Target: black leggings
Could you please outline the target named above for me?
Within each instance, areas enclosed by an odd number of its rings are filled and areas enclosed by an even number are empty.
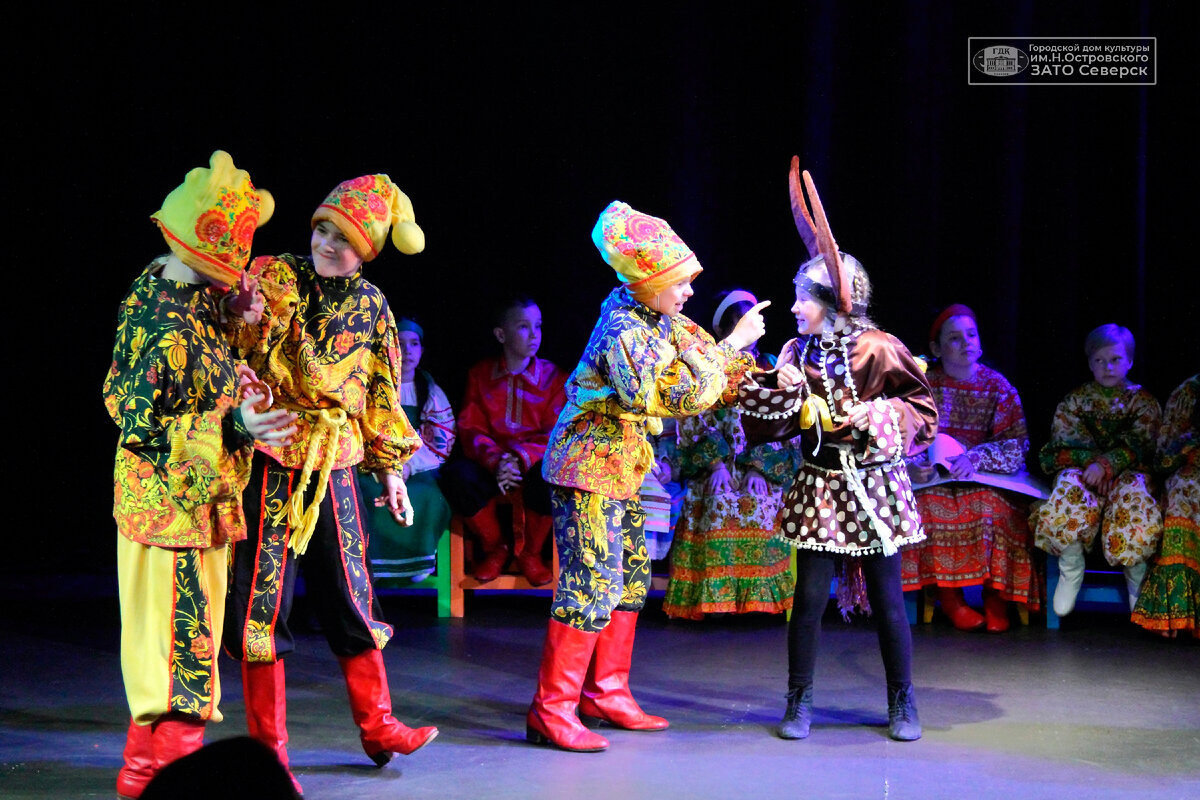
[[[828,603],[831,583],[838,556],[830,553],[798,549],[797,554],[797,575],[792,616],[788,627],[789,691],[812,686],[822,618]],[[888,684],[906,684],[911,682],[911,634],[905,610],[901,580],[901,557],[899,553],[889,557],[874,555],[860,558],[868,596],[877,628],[878,638]]]

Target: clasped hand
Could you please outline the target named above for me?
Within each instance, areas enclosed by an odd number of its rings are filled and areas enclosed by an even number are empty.
[[[523,478],[520,463],[516,456],[510,453],[505,453],[501,458],[496,473],[496,481],[502,492],[506,494],[510,491],[520,487]]]
[[[284,446],[290,444],[297,430],[295,423],[297,418],[295,414],[286,410],[271,408],[272,399],[269,387],[262,383],[252,369],[244,364],[238,364],[239,392],[242,397],[240,408],[243,423],[250,434],[255,440],[271,446]]]

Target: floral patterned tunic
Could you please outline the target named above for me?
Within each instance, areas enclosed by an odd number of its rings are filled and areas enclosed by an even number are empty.
[[[187,284],[156,277],[166,258],[153,261],[131,287],[120,311],[111,365],[102,391],[109,415],[121,429],[114,475],[114,514],[120,533],[136,543],[177,548],[206,548],[242,539],[247,535],[240,496],[248,480],[252,441],[236,412],[237,379],[234,358],[219,328],[218,294],[206,284]]]
[[[1162,521],[1148,470],[1153,462],[1161,412],[1157,400],[1140,386],[1132,383],[1110,388],[1093,381],[1069,393],[1057,407],[1049,440],[1040,452],[1040,464],[1047,474],[1056,475],[1051,497],[1032,514],[1036,546],[1056,556],[1077,541],[1090,551],[1099,533],[1102,549],[1109,564],[1131,566],[1144,562],[1155,552],[1161,535]],[[1082,482],[1083,469],[1094,463],[1100,465],[1113,484],[1105,495],[1098,494]]]
[[[925,538],[903,457],[926,449],[936,434],[938,415],[931,391],[920,366],[900,341],[878,329],[855,327],[846,332],[825,337],[809,336],[787,342],[777,363],[798,365],[805,381],[789,391],[758,385],[742,389],[743,424],[750,442],[784,439],[800,435],[805,461],[784,498],[780,535],[791,546],[857,556],[882,552],[888,554]],[[846,411],[857,401],[869,403],[870,428],[864,432],[850,424]]]
[[[1130,383],[1122,387],[1106,388],[1094,380],[1068,394],[1058,406],[1052,423],[1051,438],[1041,449],[1039,457],[1042,468],[1050,476],[1067,467],[1085,468],[1094,462],[1103,465],[1107,477],[1111,478],[1128,469],[1147,473],[1154,459],[1156,440],[1160,419],[1160,408],[1156,399],[1139,385]]]
[[[258,277],[267,304],[258,325],[235,325],[234,338],[260,379],[270,386],[277,406],[299,412],[298,432],[290,445],[258,447],[284,467],[298,469],[303,466],[321,409],[343,409],[347,418],[339,432],[334,470],[362,463],[367,470],[398,470],[420,446],[420,439],[400,407],[398,395],[400,368],[398,337],[393,316],[382,293],[359,274],[346,278],[317,276],[310,258],[286,255],[255,258],[248,271]],[[324,458],[323,450],[316,455],[317,464]]]
[[[551,433],[542,469],[547,482],[624,500],[635,496],[655,456],[646,436],[662,432],[661,417],[693,416],[720,402],[733,402],[741,377],[754,367],[753,357],[718,342],[684,315],[662,316],[632,298],[627,288],[619,287],[607,297],[579,364],[567,382],[567,401]]]

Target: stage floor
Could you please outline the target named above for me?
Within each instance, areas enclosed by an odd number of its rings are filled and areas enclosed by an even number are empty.
[[[785,626],[780,617],[740,617],[689,623],[667,621],[653,599],[639,625],[632,684],[646,710],[669,717],[671,729],[657,734],[604,730],[612,745],[605,753],[572,754],[525,743],[523,718],[533,691],[548,606],[544,597],[469,597],[466,620],[438,620],[431,597],[387,596],[383,607],[397,634],[385,651],[396,717],[411,725],[438,725],[441,736],[422,751],[377,770],[360,751],[337,663],[318,632],[303,633],[287,662],[290,750],[294,770],[309,798],[555,798],[756,798],[1200,798],[1200,648],[1194,640],[1163,641],[1114,616],[1077,612],[1057,632],[1034,626],[998,636],[955,632],[944,621],[914,626],[914,674],[924,739],[904,744],[887,739],[884,680],[873,628],[827,615],[817,672],[815,725],[808,741],[782,741],[771,732],[782,711],[786,675]],[[0,796],[7,798],[112,798],[128,720],[119,671],[117,609],[112,580],[4,579],[0,628]],[[208,726],[208,741],[245,734],[239,669],[223,657],[225,722]]]

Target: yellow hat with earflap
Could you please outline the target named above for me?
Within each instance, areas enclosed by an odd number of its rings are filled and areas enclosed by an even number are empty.
[[[225,286],[231,286],[237,282],[249,259],[254,231],[271,218],[275,203],[270,193],[254,187],[247,172],[236,168],[228,152],[218,150],[211,155],[209,168],[198,167],[188,173],[183,183],[167,196],[161,209],[151,216],[158,226],[172,252],[188,267]]]

